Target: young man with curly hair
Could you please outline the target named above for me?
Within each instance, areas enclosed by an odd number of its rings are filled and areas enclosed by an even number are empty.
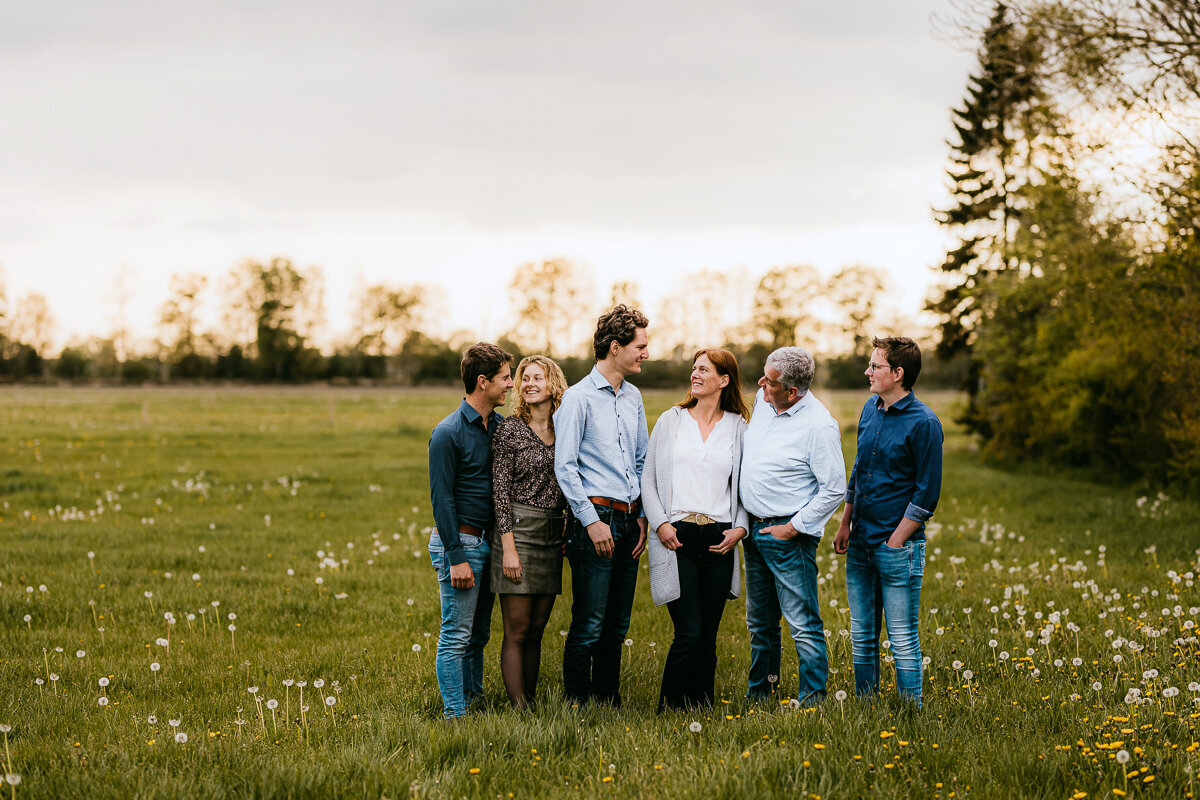
[[[553,419],[556,432],[555,473],[573,515],[566,546],[573,586],[572,620],[565,644],[563,670],[564,692],[570,702],[581,704],[590,700],[619,707],[621,648],[630,623],[639,560],[646,543],[646,520],[640,509],[640,479],[649,439],[645,412],[639,390],[625,379],[641,372],[641,363],[647,356],[647,318],[639,311],[620,304],[599,318],[593,341],[596,365],[588,376],[567,390]]]

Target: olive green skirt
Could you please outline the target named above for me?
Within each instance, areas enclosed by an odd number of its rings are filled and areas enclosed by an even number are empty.
[[[511,501],[514,543],[521,563],[522,575],[519,583],[511,582],[503,573],[503,545],[498,541],[494,543],[491,559],[491,591],[500,594],[538,594],[557,595],[562,593],[562,548],[564,532],[563,512]]]

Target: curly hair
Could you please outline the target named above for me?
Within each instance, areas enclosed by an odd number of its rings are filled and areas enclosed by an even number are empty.
[[[531,411],[520,389],[520,383],[527,367],[537,365],[542,368],[546,378],[547,388],[550,394],[551,414],[557,409],[567,388],[567,381],[560,367],[550,358],[540,355],[531,355],[522,359],[517,368],[514,378],[514,384],[519,388],[515,394],[513,414],[527,424],[531,423]],[[550,429],[553,430],[553,417],[551,416]]]
[[[599,317],[593,340],[595,359],[599,362],[608,356],[613,342],[624,347],[634,340],[638,328],[647,328],[649,324],[647,317],[639,310],[630,308],[622,304],[616,306],[608,312]]]

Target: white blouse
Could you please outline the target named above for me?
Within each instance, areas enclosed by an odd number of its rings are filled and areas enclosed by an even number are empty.
[[[731,505],[731,481],[734,457],[732,452],[737,415],[727,411],[713,428],[706,441],[702,439],[699,424],[685,409],[682,413],[673,451],[672,494],[672,508],[668,517],[672,523],[692,513],[706,514],[716,521],[728,524]]]

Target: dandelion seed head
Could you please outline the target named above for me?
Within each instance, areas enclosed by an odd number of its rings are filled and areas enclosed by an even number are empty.
[[[689,726],[689,730],[693,733],[699,733],[702,729],[702,724],[698,721],[692,721]]]

